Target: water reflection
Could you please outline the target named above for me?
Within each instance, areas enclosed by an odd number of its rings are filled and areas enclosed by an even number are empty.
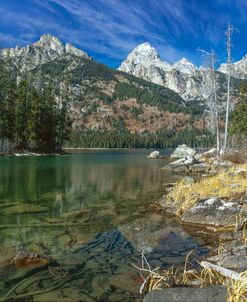
[[[173,182],[178,178],[159,169],[165,164],[167,160],[146,160],[147,151],[135,152],[96,152],[77,155],[68,155],[56,157],[24,158],[0,158],[0,263],[4,263],[18,251],[23,249],[51,257],[53,264],[60,267],[71,266],[73,271],[80,272],[84,277],[72,279],[63,286],[62,297],[77,297],[84,294],[95,299],[104,297],[124,301],[131,297],[136,297],[138,284],[133,281],[137,273],[129,267],[132,261],[139,261],[141,252],[145,252],[154,266],[167,265],[172,262],[182,262],[185,254],[193,247],[201,252],[205,252],[182,228],[158,215],[151,215],[145,211],[146,205],[160,197],[164,189],[163,184],[167,182]],[[24,270],[5,271],[1,274],[12,280],[23,280],[38,270],[28,272]],[[62,291],[49,292],[49,301],[55,301]],[[0,281],[4,292],[11,288],[11,283]],[[46,268],[43,275],[49,274]],[[48,298],[45,294],[44,301]]]

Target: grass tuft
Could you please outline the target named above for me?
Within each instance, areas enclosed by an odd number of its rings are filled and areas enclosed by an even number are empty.
[[[167,203],[174,205],[177,209],[177,214],[180,215],[186,211],[194,206],[199,200],[213,197],[217,197],[221,198],[225,200],[237,199],[242,197],[246,193],[247,189],[247,178],[245,173],[236,173],[236,168],[230,169],[232,170],[219,172],[217,175],[209,176],[200,179],[192,183],[185,180],[178,182],[167,195]],[[239,169],[247,169],[247,165],[243,165],[236,167]]]

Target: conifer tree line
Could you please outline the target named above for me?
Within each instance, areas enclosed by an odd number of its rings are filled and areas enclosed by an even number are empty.
[[[64,140],[69,138],[71,122],[68,112],[68,106],[66,89],[60,89],[60,95],[56,98],[53,87],[47,85],[37,90],[31,82],[26,79],[22,79],[17,85],[16,77],[12,74],[13,72],[7,69],[0,63],[0,151],[3,153],[12,152],[18,150],[27,150],[49,152],[60,151]]]
[[[160,149],[165,148],[173,148],[178,146],[179,144],[184,143],[193,147],[211,147],[214,141],[214,137],[208,130],[204,129],[201,130],[194,128],[190,129],[185,129],[177,133],[175,130],[167,130],[159,131],[155,133],[150,133],[148,132],[142,135],[135,133],[131,133],[127,130],[117,131],[107,131],[101,132],[92,130],[82,131],[72,131],[70,139],[66,143],[65,147],[71,147],[75,148],[79,147],[90,148],[156,148]]]
[[[242,83],[241,82],[240,89],[240,97],[238,103],[236,104],[234,109],[231,115],[230,121],[231,121],[229,132],[229,133],[233,139],[234,137],[235,143],[236,143],[241,146],[241,145],[246,144],[247,140],[247,90],[246,86]]]

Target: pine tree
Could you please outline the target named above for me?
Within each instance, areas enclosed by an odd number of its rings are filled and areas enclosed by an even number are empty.
[[[231,136],[235,137],[237,139],[238,143],[240,143],[247,138],[247,96],[245,95],[241,95],[240,101],[235,105],[235,108],[231,116],[231,126],[229,130]]]
[[[17,91],[16,109],[15,112],[15,130],[16,128],[15,140],[18,148],[22,149],[27,147],[28,143],[29,134],[28,125],[28,119],[30,115],[31,106],[30,91],[30,86],[27,80],[22,80],[18,86]]]
[[[38,145],[39,149],[46,151],[54,151],[56,148],[56,127],[57,123],[56,110],[56,105],[55,98],[53,90],[51,86],[46,86],[48,87],[45,87],[42,94],[41,99],[39,110],[39,121],[40,121],[38,138]]]
[[[70,135],[70,130],[72,125],[72,121],[70,117],[69,116],[69,105],[70,107],[69,100],[69,89],[67,84],[65,83],[66,84],[61,84],[60,89],[60,95],[59,95],[57,107],[58,107],[57,112],[56,123],[57,121],[56,130],[56,148],[57,150],[61,150],[62,146],[64,140],[68,140]]]
[[[14,144],[15,122],[15,107],[16,93],[15,95],[16,87],[15,82],[12,76],[10,71],[5,68],[0,61],[0,135],[1,149],[0,147],[1,152],[8,152],[12,148]]]

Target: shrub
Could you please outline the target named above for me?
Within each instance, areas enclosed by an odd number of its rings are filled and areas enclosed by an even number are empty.
[[[227,153],[223,155],[222,154],[222,159],[225,160],[231,161],[232,163],[237,164],[243,164],[247,162],[247,154],[244,150],[240,151],[242,150],[238,151],[235,151]]]

